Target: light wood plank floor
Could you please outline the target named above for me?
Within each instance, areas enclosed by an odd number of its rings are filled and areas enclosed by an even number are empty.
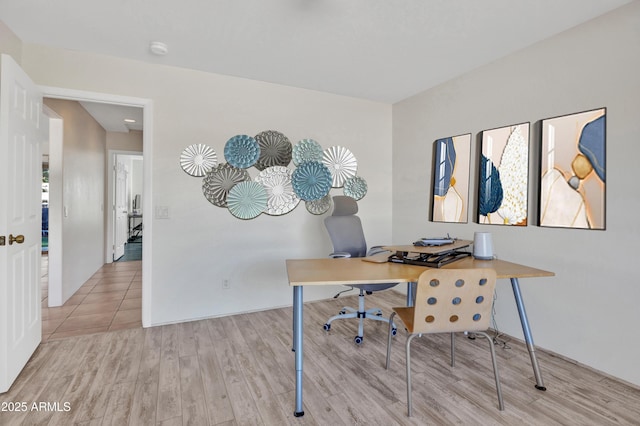
[[[457,367],[448,366],[448,336],[417,339],[413,342],[414,418],[406,418],[404,332],[395,337],[391,369],[384,370],[386,329],[383,323],[369,322],[365,329],[365,341],[360,348],[351,343],[357,326],[353,321],[335,321],[330,334],[322,331],[322,324],[344,304],[356,305],[356,295],[307,304],[305,310],[305,335],[304,418],[294,418],[294,355],[291,351],[291,309],[280,309],[143,329],[131,329],[51,340],[40,346],[9,392],[0,396],[3,409],[11,403],[26,402],[28,409],[22,412],[0,411],[0,425],[127,425],[445,425],[449,424],[476,425],[589,425],[640,424],[640,389],[540,350],[538,354],[547,392],[536,391],[527,351],[521,343],[512,339],[509,343],[510,349],[497,348],[506,409],[503,413],[498,410],[486,340],[457,337]],[[367,299],[385,310],[403,304],[403,296],[388,290]],[[48,409],[39,411],[32,409],[34,403],[50,403]]]

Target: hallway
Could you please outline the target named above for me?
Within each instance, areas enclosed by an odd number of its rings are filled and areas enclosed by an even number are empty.
[[[142,285],[142,261],[118,262],[106,264],[95,273],[63,306],[48,308],[48,257],[45,253],[42,257],[41,276],[42,298],[42,342],[55,339],[123,329],[142,328],[141,315]]]

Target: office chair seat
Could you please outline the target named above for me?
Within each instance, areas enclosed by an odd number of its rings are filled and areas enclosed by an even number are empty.
[[[329,255],[334,258],[349,257],[363,257],[379,253],[385,250],[376,246],[368,250],[360,218],[355,214],[359,211],[357,203],[353,198],[346,196],[333,196],[333,202],[334,208],[331,216],[326,217],[324,222],[335,251]],[[365,309],[365,295],[392,288],[399,283],[387,283],[385,284],[376,284],[348,285],[353,289],[359,289],[358,309],[346,306],[341,309],[338,314],[330,318],[324,325],[324,330],[329,331],[334,320],[354,318],[358,319],[358,332],[354,339],[355,344],[362,344],[364,337],[364,320],[368,319],[390,323],[392,327],[392,333],[395,334],[397,330],[395,326],[388,318],[383,316],[382,310],[378,308]]]

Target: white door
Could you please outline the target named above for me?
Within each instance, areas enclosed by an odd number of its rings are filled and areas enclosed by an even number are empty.
[[[40,287],[41,231],[41,190],[42,172],[41,141],[47,136],[48,126],[43,122],[42,107],[42,94],[26,74],[10,56],[2,54],[0,58],[0,394],[8,390],[41,341],[41,291]]]
[[[114,257],[114,261],[118,259],[124,255],[125,245],[128,238],[128,206],[127,187],[128,171],[126,166],[122,161],[120,156],[116,156],[115,173],[115,184],[114,205],[115,213]]]

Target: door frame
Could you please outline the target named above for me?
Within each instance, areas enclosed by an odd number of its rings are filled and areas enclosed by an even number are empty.
[[[63,302],[62,297],[62,225],[63,187],[62,180],[58,178],[50,179],[49,194],[49,222],[48,275],[48,306],[62,306]],[[62,170],[62,161],[63,119],[54,111],[43,103],[43,111],[48,119],[49,133],[49,168],[55,170]]]
[[[152,326],[151,304],[152,298],[152,233],[153,222],[150,215],[153,211],[152,174],[151,164],[153,140],[153,103],[151,99],[132,97],[48,86],[39,86],[43,93],[43,97],[70,100],[113,104],[143,108],[143,194],[143,211],[147,212],[148,217],[145,224],[145,243],[142,248],[142,324],[144,328]]]
[[[114,169],[115,165],[115,157],[118,155],[142,157],[143,165],[144,168],[144,153],[139,151],[111,150],[107,151],[108,158],[107,181],[107,232],[105,252],[105,263],[114,263],[114,253],[115,217],[113,207],[115,200],[114,201],[115,185],[114,183],[115,177]],[[144,183],[143,181],[143,195],[145,190]],[[144,194],[142,198],[144,201]]]

